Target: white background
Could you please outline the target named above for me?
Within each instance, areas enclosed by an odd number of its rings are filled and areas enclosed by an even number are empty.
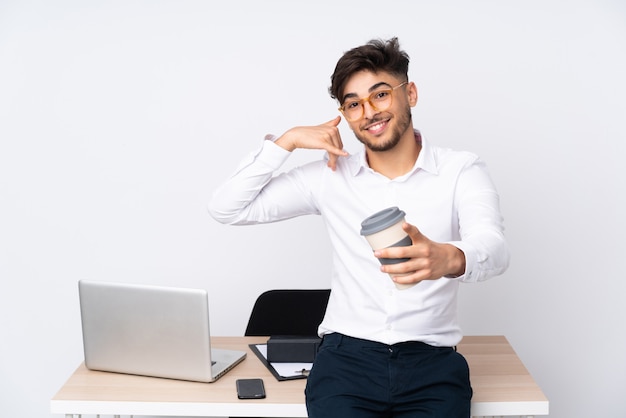
[[[49,417],[49,400],[83,358],[76,283],[80,278],[207,288],[211,296],[212,332],[217,335],[242,335],[256,295],[269,288],[319,288],[329,286],[328,242],[320,218],[312,217],[256,227],[228,227],[215,223],[205,209],[213,190],[269,132],[280,133],[294,125],[322,123],[338,114],[327,92],[334,65],[344,51],[376,37],[398,36],[411,59],[410,78],[417,83],[421,98],[414,112],[415,125],[435,144],[476,152],[487,162],[499,190],[513,259],[507,274],[484,283],[462,286],[460,312],[465,334],[505,334],[550,400],[551,417],[626,417],[626,354],[624,284],[626,92],[626,7],[624,1],[309,1],[0,1],[0,416]],[[288,165],[320,157],[316,152],[296,151]],[[341,131],[348,151],[359,146],[343,122]]]

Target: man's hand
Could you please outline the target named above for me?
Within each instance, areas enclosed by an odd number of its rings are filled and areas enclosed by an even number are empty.
[[[414,226],[408,223],[404,223],[403,228],[410,237],[413,243],[411,246],[399,247],[391,247],[375,251],[374,255],[379,258],[410,258],[405,263],[382,265],[380,270],[389,274],[397,283],[404,284],[416,283],[425,280],[435,280],[445,276],[452,277],[462,275],[465,270],[465,257],[463,252],[453,245],[437,243],[427,238]]]
[[[286,132],[275,141],[275,143],[290,152],[298,148],[311,149],[322,149],[327,151],[329,156],[329,160],[327,164],[333,171],[336,169],[336,164],[338,157],[347,156],[347,152],[343,150],[343,144],[337,127],[341,120],[340,116],[337,117],[325,123],[315,126],[294,127]]]

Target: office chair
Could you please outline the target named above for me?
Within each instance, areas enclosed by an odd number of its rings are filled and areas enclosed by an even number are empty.
[[[318,289],[300,290],[270,290],[263,293],[258,297],[253,307],[244,336],[267,336],[282,335],[313,336],[317,335],[317,329],[323,318],[330,294],[330,289]]]
[[[330,289],[296,290],[284,290],[280,289],[266,291],[257,298],[251,312],[244,336],[316,336],[318,327],[324,316],[330,293]]]

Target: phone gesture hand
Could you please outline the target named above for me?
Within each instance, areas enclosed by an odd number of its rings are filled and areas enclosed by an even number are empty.
[[[289,130],[276,140],[276,144],[291,152],[297,148],[308,149],[319,149],[327,151],[329,156],[329,160],[327,164],[332,170],[336,170],[336,164],[338,157],[347,156],[347,152],[343,150],[343,145],[339,131],[337,127],[341,120],[341,116],[337,117],[320,125],[295,127]]]

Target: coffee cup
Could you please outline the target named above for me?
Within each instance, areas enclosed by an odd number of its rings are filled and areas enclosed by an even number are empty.
[[[392,207],[381,210],[362,221],[360,234],[364,236],[374,251],[380,249],[391,247],[406,246],[412,245],[412,240],[402,228],[402,226],[405,221],[405,212],[396,207]],[[380,263],[385,265],[401,263],[409,260],[409,258],[379,258]],[[407,289],[415,285],[413,284],[402,284],[393,282],[399,290]],[[402,276],[402,274],[395,274],[392,276]]]

